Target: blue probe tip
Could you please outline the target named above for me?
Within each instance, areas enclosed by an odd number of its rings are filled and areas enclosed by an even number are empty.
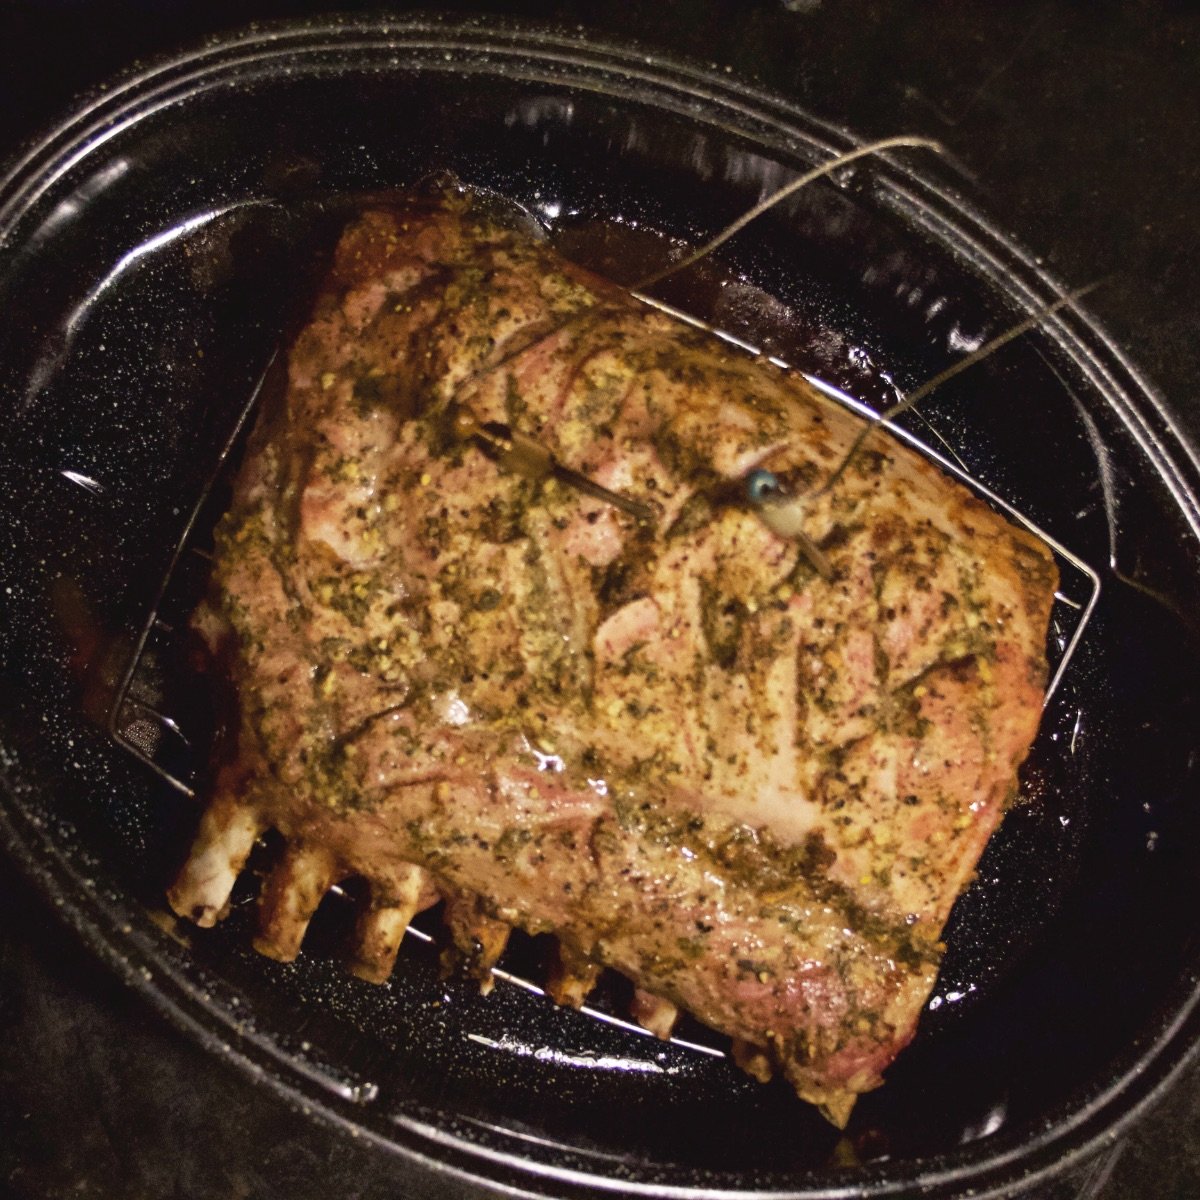
[[[778,479],[771,471],[759,468],[753,471],[745,478],[745,491],[747,499],[750,503],[758,505],[780,495],[782,490]]]

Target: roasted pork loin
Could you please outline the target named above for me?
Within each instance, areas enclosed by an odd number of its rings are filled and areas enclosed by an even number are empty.
[[[353,954],[360,975],[386,979],[410,916],[442,899],[453,941],[485,981],[512,927],[556,934],[562,959],[547,988],[559,1002],[580,1005],[604,965],[635,982],[635,1013],[661,1035],[683,1009],[734,1039],[734,1059],[759,1078],[776,1071],[838,1123],[911,1038],[938,971],[942,926],[1011,798],[1039,721],[1055,570],[1048,550],[886,434],[873,435],[832,489],[821,490],[862,425],[803,381],[655,312],[529,238],[492,222],[463,197],[368,210],[345,231],[311,318],[291,349],[286,397],[261,414],[218,531],[212,592],[194,620],[240,697],[236,750],[222,766],[192,854],[169,895],[176,912],[204,926],[219,920],[254,840],[273,827],[287,848],[262,890],[259,950],[283,959],[296,955],[309,918],[331,883],[355,875],[370,889]],[[527,437],[564,465],[654,512],[642,521],[553,477],[508,470],[461,430],[463,413]],[[803,538],[782,536],[737,497],[739,480],[764,467],[801,503]]]

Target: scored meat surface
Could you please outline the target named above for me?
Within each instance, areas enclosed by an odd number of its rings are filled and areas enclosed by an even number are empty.
[[[169,895],[179,914],[212,925],[258,833],[278,829],[287,849],[263,889],[260,950],[292,958],[321,895],[340,878],[362,876],[371,896],[356,936],[355,967],[366,978],[385,979],[409,918],[442,898],[454,940],[484,980],[511,927],[556,934],[561,960],[548,989],[561,1003],[581,1004],[603,965],[634,980],[636,1015],[662,1035],[681,1008],[733,1038],[736,1061],[761,1078],[777,1070],[839,1124],[911,1037],[938,970],[941,928],[1011,797],[1039,720],[1055,569],[1048,550],[884,433],[867,442],[834,487],[821,491],[862,424],[801,380],[669,319],[451,196],[366,212],[346,229],[311,319],[291,349],[286,397],[260,417],[217,535],[213,588],[194,621],[233,680],[241,709],[236,751],[222,767],[192,855]],[[462,413],[533,439],[566,466],[654,511],[649,523],[554,479],[508,471],[458,430]],[[763,467],[802,501],[804,541],[778,535],[751,505],[729,502],[731,483]]]

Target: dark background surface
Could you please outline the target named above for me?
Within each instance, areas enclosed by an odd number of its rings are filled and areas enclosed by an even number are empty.
[[[984,209],[1073,286],[1108,277],[1087,303],[1200,442],[1200,286],[1200,7],[1180,3],[946,2],[903,5],[862,0],[699,0],[636,4],[511,2],[441,5],[441,11],[513,13],[642,42],[650,50],[689,57],[785,94],[864,138],[906,132],[943,140],[973,179]],[[403,1179],[348,1140],[315,1128],[195,1048],[92,962],[55,920],[0,864],[0,1183],[17,1196],[178,1197],[403,1197]],[[0,154],[6,155],[64,109],[72,95],[142,58],[251,21],[319,11],[319,5],[277,0],[102,3],[0,0]],[[1170,1200],[1200,1196],[1200,1073],[1192,1068],[1122,1148],[1039,1196]]]

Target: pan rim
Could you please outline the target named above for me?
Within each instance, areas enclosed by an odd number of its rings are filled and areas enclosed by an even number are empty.
[[[674,104],[693,119],[759,139],[774,150],[819,147],[833,153],[855,143],[850,133],[818,120],[785,100],[703,68],[523,22],[362,18],[289,22],[220,37],[193,51],[134,69],[109,89],[86,98],[26,150],[0,179],[0,248],[9,245],[23,218],[91,152],[153,113],[211,89],[274,73],[284,61],[308,61],[312,71],[346,68],[348,54],[409,53],[404,67],[444,71],[503,70],[506,75]],[[160,1011],[209,1050],[220,1046],[245,1074],[297,1105],[435,1174],[448,1172],[477,1187],[527,1195],[545,1195],[542,1185],[591,1195],[617,1186],[599,1177],[496,1152],[413,1121],[403,1144],[361,1119],[361,1111],[298,1071],[295,1063],[266,1037],[238,1042],[232,1020],[153,947],[149,927],[138,944],[120,931],[136,914],[91,892],[47,832],[25,821],[15,790],[6,783],[0,826],[5,847],[40,893],[49,896],[85,944]],[[835,1200],[854,1195],[902,1196],[919,1183],[925,1195],[949,1195],[969,1184],[981,1199],[1060,1175],[1117,1138],[1195,1058],[1200,1030],[1200,970],[1180,980],[1156,1035],[1106,1087],[1049,1117],[1038,1136],[1010,1146],[1003,1136],[972,1143],[954,1153],[846,1172],[843,1183],[799,1190],[730,1190],[621,1181],[620,1191],[682,1197],[747,1195]],[[1200,462],[1163,398],[1086,313],[1060,312],[1048,322],[1044,334],[1064,352],[1120,417],[1168,488],[1195,536],[1200,540]],[[1050,274],[973,207],[953,185],[887,157],[878,168],[882,198],[940,242],[965,252],[969,268],[1019,304],[1037,308],[1062,290]],[[472,1168],[483,1161],[498,1172],[488,1178]]]

